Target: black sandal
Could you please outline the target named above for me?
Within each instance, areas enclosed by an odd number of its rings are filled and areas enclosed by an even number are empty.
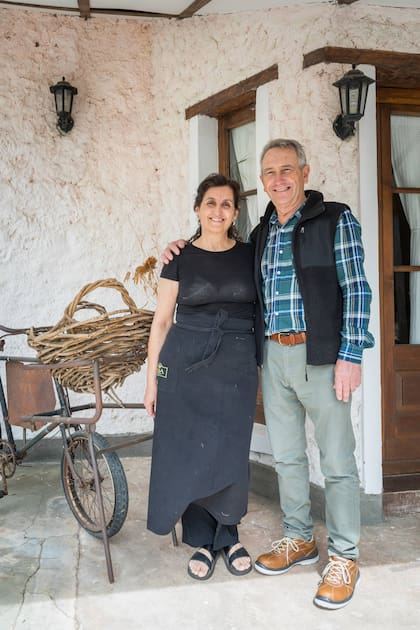
[[[198,561],[204,563],[208,567],[208,571],[204,576],[200,576],[194,573],[188,564],[188,574],[194,579],[201,580],[205,580],[209,579],[212,575],[215,568],[218,555],[218,551],[208,550],[211,555],[211,559],[206,555],[200,551],[196,551],[190,558],[189,562],[194,561]]]
[[[251,559],[246,549],[242,546],[230,555],[229,554],[230,550],[236,545],[229,545],[231,546],[224,547],[221,551],[226,567],[231,574],[238,576],[244,575],[248,573],[252,570],[252,562],[250,562],[250,566],[248,568],[241,570],[236,569],[232,564],[236,559],[240,558],[249,557],[251,561]]]

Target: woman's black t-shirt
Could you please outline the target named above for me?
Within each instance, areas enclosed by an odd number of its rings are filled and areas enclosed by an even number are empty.
[[[231,317],[248,318],[254,318],[256,294],[253,271],[254,261],[254,246],[249,243],[236,242],[232,248],[226,251],[214,252],[201,249],[188,242],[181,252],[168,264],[163,266],[161,277],[179,282],[179,289],[177,298],[178,312],[183,313],[193,313],[197,308],[208,313],[215,313],[221,308],[227,311]]]

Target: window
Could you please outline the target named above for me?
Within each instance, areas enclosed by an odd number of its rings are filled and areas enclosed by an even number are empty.
[[[219,169],[221,173],[237,181],[240,185],[240,213],[236,223],[239,233],[243,239],[247,240],[252,229],[258,221],[257,188],[256,141],[255,116],[255,94],[253,96],[249,105],[226,114],[218,118],[218,131]]]

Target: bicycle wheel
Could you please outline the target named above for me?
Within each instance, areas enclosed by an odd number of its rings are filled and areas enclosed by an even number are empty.
[[[72,463],[71,468],[64,452],[61,461],[61,478],[65,496],[70,508],[79,524],[89,533],[98,538],[102,537],[99,512],[92,465],[88,445],[88,434],[82,431],[75,431],[67,441],[67,447]],[[111,537],[119,532],[126,518],[128,510],[128,487],[125,473],[118,455],[114,452],[108,452],[97,456],[97,464],[103,499],[107,536]],[[107,447],[108,443],[105,438],[97,433],[93,433],[93,440],[95,452]]]

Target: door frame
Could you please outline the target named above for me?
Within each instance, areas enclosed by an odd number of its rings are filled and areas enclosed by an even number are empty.
[[[403,114],[409,110],[420,117],[420,89],[405,89],[385,88],[380,91],[377,99],[380,104],[378,115],[378,128],[382,136],[382,145],[378,155],[379,174],[382,178],[382,184],[379,190],[379,201],[384,213],[380,222],[381,296],[381,310],[383,350],[382,354],[383,410],[383,473],[385,490],[391,491],[417,489],[420,476],[418,470],[414,471],[412,461],[407,457],[397,460],[389,455],[386,457],[386,439],[388,427],[386,415],[397,415],[399,389],[396,379],[398,371],[398,363],[404,356],[403,369],[407,369],[409,365],[417,365],[418,350],[416,346],[394,344],[394,295],[388,296],[386,302],[384,292],[394,277],[394,266],[392,214],[392,176],[390,163],[391,141],[390,117],[394,114]],[[387,445],[396,448],[396,442],[391,440]]]

